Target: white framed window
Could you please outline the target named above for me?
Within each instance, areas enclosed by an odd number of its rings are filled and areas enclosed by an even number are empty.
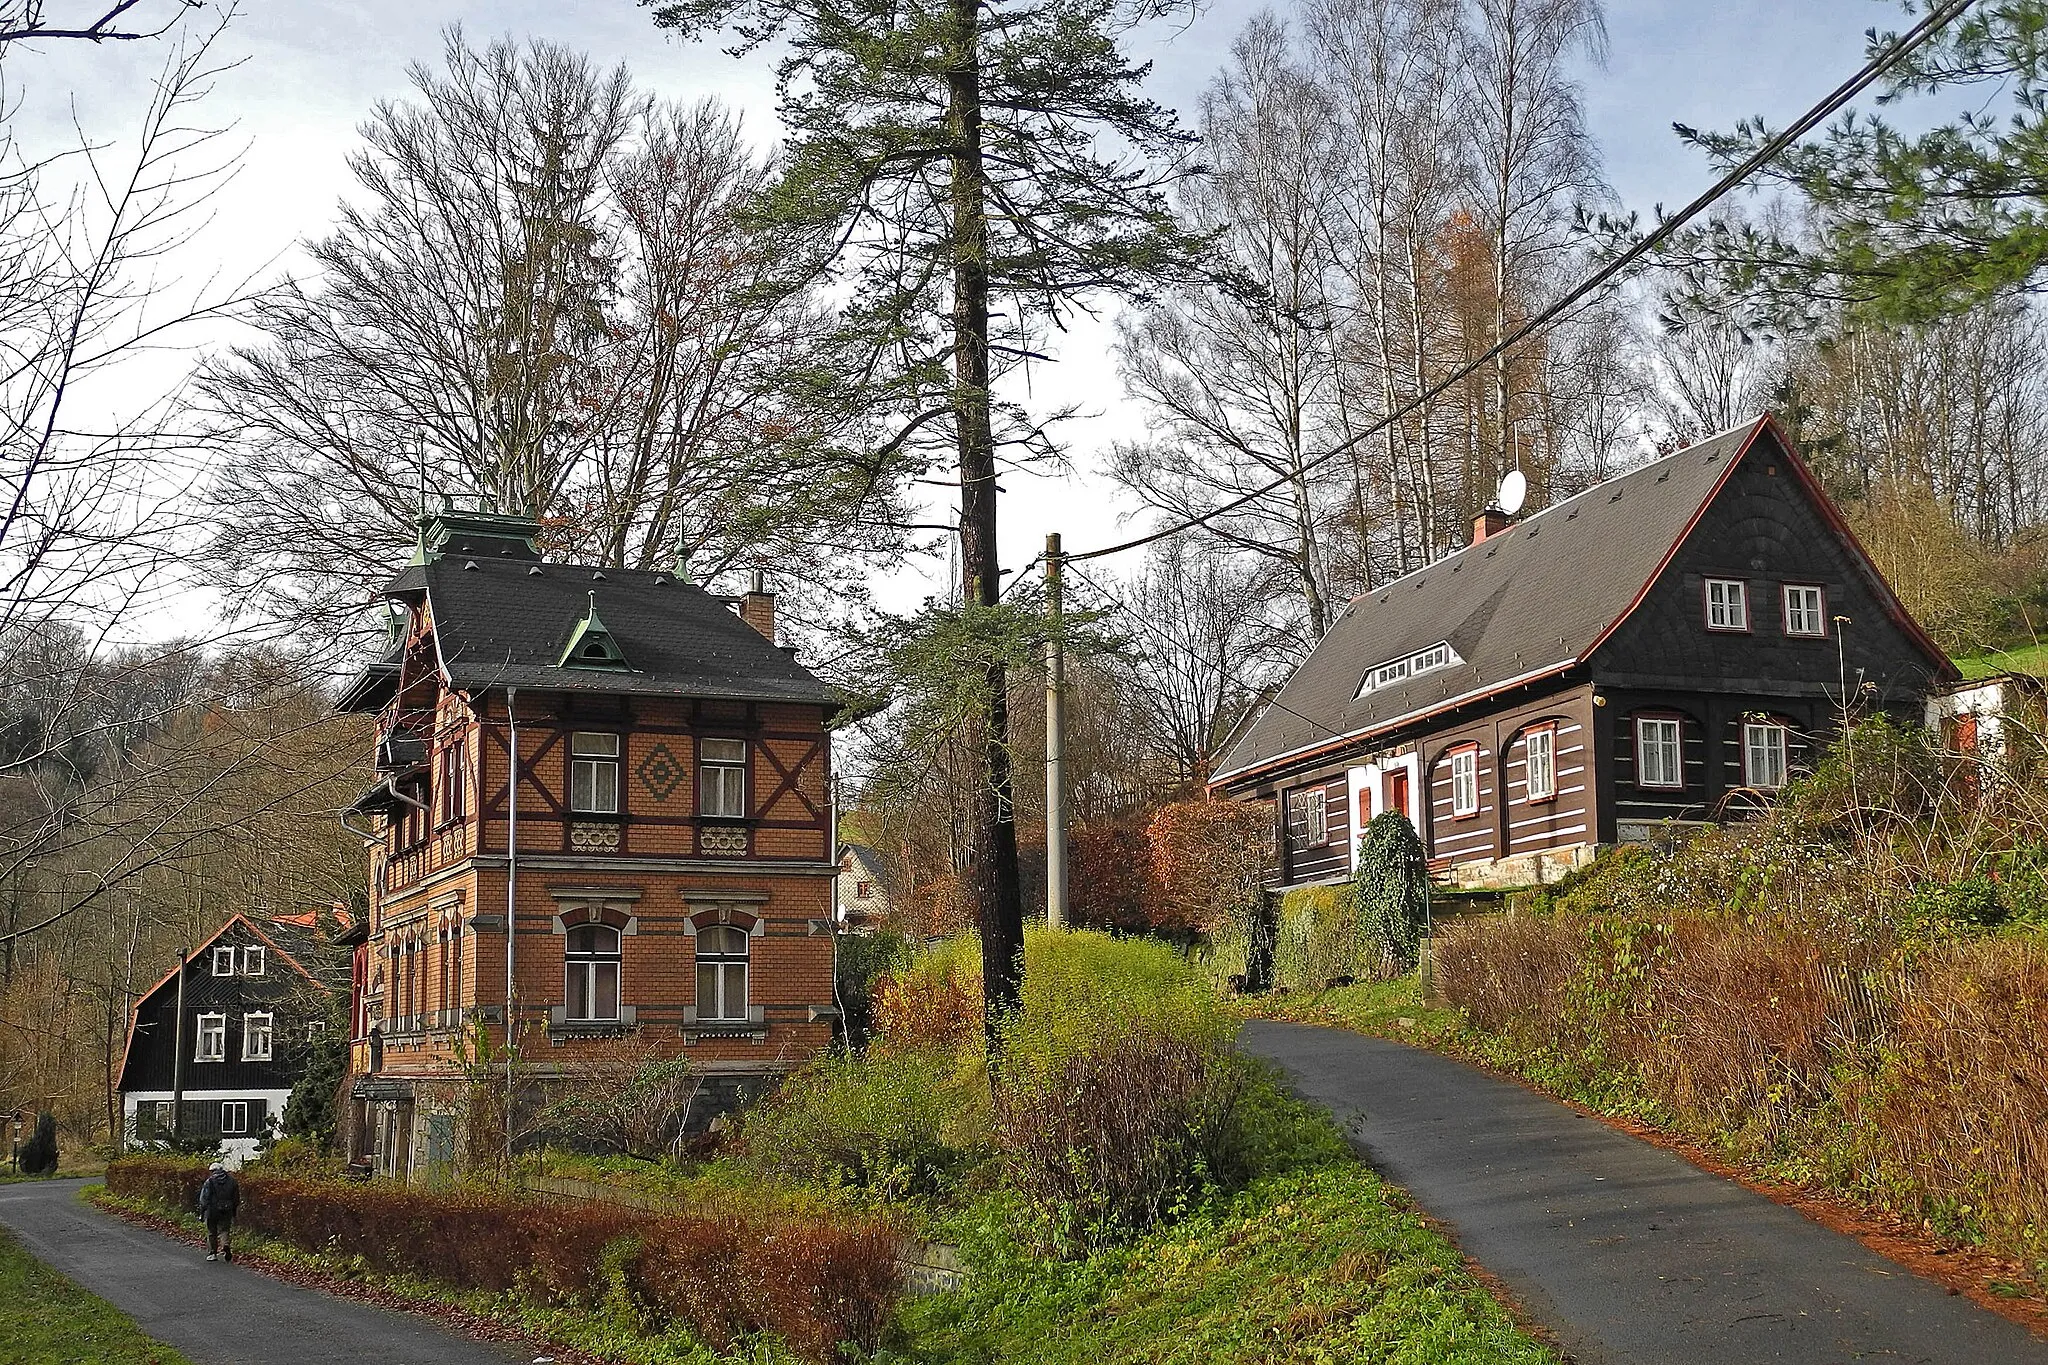
[[[731,925],[717,925],[700,929],[696,936],[696,1006],[699,1020],[739,1021],[748,1018],[748,979],[750,938],[745,931]]]
[[[1450,756],[1450,768],[1452,811],[1453,816],[1462,818],[1477,814],[1479,807],[1477,764],[1478,752],[1477,746],[1467,746],[1453,751]]]
[[[747,742],[741,739],[705,738],[699,742],[700,778],[699,813],[705,817],[740,818],[746,816],[746,798]]]
[[[1380,664],[1367,671],[1356,694],[1361,697],[1381,688],[1393,685],[1411,677],[1421,675],[1464,662],[1446,640],[1407,656]]]
[[[267,973],[267,952],[263,946],[251,946],[242,949],[242,974],[251,977],[262,977]]]
[[[171,1134],[174,1105],[170,1100],[139,1101],[136,1113],[136,1136],[140,1141],[166,1137]]]
[[[231,976],[235,974],[236,958],[236,950],[230,946],[216,946],[212,952],[211,967],[212,975],[218,977]]]
[[[621,937],[618,930],[602,924],[584,924],[568,931],[565,948],[567,1017],[579,1021],[616,1021],[621,1017],[620,1004]]]
[[[1328,797],[1326,789],[1318,787],[1303,793],[1303,805],[1305,821],[1305,844],[1310,847],[1321,847],[1329,843],[1328,816]]]
[[[1707,625],[1710,630],[1743,632],[1749,629],[1745,581],[1737,579],[1710,579],[1705,584]]]
[[[1683,789],[1682,723],[1678,718],[1658,717],[1638,717],[1635,722],[1636,786],[1675,789]]]
[[[616,814],[619,809],[619,770],[620,738],[617,734],[598,732],[574,732],[571,737],[570,778],[570,803],[573,814]]]
[[[1554,753],[1555,729],[1546,725],[1528,731],[1524,743],[1525,759],[1526,799],[1531,802],[1550,800],[1556,796]]]
[[[1821,586],[1788,584],[1783,587],[1783,619],[1784,631],[1788,636],[1811,637],[1824,637],[1827,632],[1825,591]]]
[[[242,1052],[242,1059],[246,1061],[267,1061],[272,1059],[274,1018],[272,1012],[245,1012]]]
[[[1778,790],[1787,783],[1788,731],[1784,725],[1773,722],[1745,722],[1743,726],[1743,772],[1745,785],[1764,790]]]
[[[197,1018],[194,1061],[224,1061],[226,1054],[226,1017],[224,1013],[202,1013]]]
[[[250,1130],[249,1109],[249,1101],[223,1101],[221,1107],[221,1133],[225,1136],[248,1134]]]

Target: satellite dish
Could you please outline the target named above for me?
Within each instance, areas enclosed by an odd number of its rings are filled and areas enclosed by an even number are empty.
[[[1527,495],[1527,481],[1522,471],[1516,469],[1508,472],[1501,480],[1495,503],[1501,511],[1511,517],[1519,513],[1523,506]]]

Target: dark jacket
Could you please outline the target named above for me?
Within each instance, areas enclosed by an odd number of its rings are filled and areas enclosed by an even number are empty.
[[[202,1217],[232,1217],[238,1212],[239,1186],[232,1173],[222,1171],[211,1173],[199,1190],[198,1211]]]

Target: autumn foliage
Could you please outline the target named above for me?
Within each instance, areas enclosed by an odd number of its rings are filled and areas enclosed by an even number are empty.
[[[541,1301],[593,1305],[622,1284],[649,1322],[681,1325],[720,1351],[755,1333],[772,1332],[807,1360],[833,1360],[842,1341],[872,1351],[902,1289],[898,1235],[881,1221],[857,1217],[749,1219],[724,1216],[656,1216],[607,1203],[525,1199],[485,1189],[420,1190],[383,1182],[356,1184],[251,1171],[242,1174],[241,1225],[303,1250],[352,1256],[379,1273],[412,1276],[465,1290],[518,1293]],[[197,1163],[137,1156],[112,1162],[105,1177],[109,1192],[171,1211],[191,1211],[206,1170]]]
[[[1211,934],[1228,921],[1255,906],[1271,851],[1273,810],[1268,802],[1193,801],[1163,805],[1156,813],[1146,834],[1149,847],[1150,919],[1154,927],[1174,932]]]

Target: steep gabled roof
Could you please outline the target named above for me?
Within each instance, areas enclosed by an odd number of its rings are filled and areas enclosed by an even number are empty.
[[[260,940],[282,961],[310,983],[322,990],[330,989],[317,975],[307,969],[280,940],[293,937],[289,932],[276,932],[276,924],[269,933],[243,913],[237,912],[228,917],[212,934],[188,952],[184,966],[201,962],[210,948],[233,927],[240,924]],[[157,993],[173,983],[179,975],[180,966],[173,966],[149,988],[137,996],[131,1010],[117,1088],[126,1089],[127,1072],[141,1010]],[[299,943],[300,950],[304,952],[309,944]]]
[[[725,601],[665,573],[452,555],[408,568],[385,589],[393,596],[426,595],[440,656],[453,688],[467,689],[509,685],[535,690],[604,692],[834,705],[835,693],[735,614]],[[566,668],[561,662],[574,634],[601,610],[604,635],[616,644],[624,667]]]
[[[1528,517],[1505,530],[1353,600],[1329,632],[1220,764],[1214,785],[1226,785],[1319,749],[1390,732],[1439,712],[1566,671],[1587,660],[1641,601],[1742,457],[1761,435],[1783,450],[1799,481],[1852,551],[1897,620],[1943,668],[1947,660],[1896,602],[1809,472],[1767,416],[1646,464]],[[1460,661],[1359,695],[1367,670],[1430,648],[1447,641]]]

